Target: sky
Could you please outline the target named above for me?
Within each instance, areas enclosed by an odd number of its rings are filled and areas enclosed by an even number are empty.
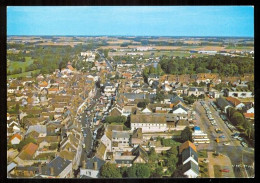
[[[87,35],[92,36],[103,35],[114,36],[118,35],[133,36],[229,36],[254,37],[254,6],[69,6],[7,6],[7,35]]]

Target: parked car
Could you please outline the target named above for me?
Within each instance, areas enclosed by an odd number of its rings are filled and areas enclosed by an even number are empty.
[[[226,142],[222,145],[230,145],[230,142]]]
[[[224,172],[229,172],[229,170],[227,169],[222,169],[219,171]]]
[[[219,138],[226,138],[224,137],[226,136],[223,135],[219,136]]]

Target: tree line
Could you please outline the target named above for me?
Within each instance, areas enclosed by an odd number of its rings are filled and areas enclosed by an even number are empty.
[[[253,58],[247,57],[235,57],[219,55],[215,55],[213,56],[202,57],[194,58],[184,58],[186,57],[179,58],[181,57],[172,58],[165,56],[162,57],[159,63],[163,71],[168,74],[180,74],[178,75],[184,74],[188,74],[207,73],[211,72],[212,73],[218,73],[223,76],[237,76],[242,75],[248,73],[254,73],[254,62]]]

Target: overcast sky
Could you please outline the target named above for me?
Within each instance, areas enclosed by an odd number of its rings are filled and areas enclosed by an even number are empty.
[[[107,35],[160,36],[245,36],[254,37],[254,8],[251,6],[166,6],[83,6],[74,7],[62,6],[26,6],[9,6],[7,9],[7,35]]]

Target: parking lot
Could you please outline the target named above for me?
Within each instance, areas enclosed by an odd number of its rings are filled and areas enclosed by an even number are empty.
[[[204,133],[207,133],[208,137],[210,140],[210,144],[197,144],[197,151],[203,150],[207,150],[213,152],[217,151],[218,152],[228,156],[231,160],[233,167],[234,172],[236,177],[248,177],[246,169],[242,168],[239,176],[235,170],[233,165],[238,165],[242,163],[242,162],[248,166],[251,166],[254,161],[254,153],[253,149],[248,148],[241,146],[241,142],[236,137],[232,136],[236,131],[231,131],[220,116],[221,113],[211,105],[210,100],[208,101],[204,101],[205,105],[203,106],[199,101],[195,102],[193,108],[196,113],[196,121],[195,125],[199,126]],[[210,118],[214,118],[214,123],[210,122]],[[218,143],[215,141],[218,137]],[[249,172],[252,171],[249,167]],[[244,139],[239,139],[242,140]]]

